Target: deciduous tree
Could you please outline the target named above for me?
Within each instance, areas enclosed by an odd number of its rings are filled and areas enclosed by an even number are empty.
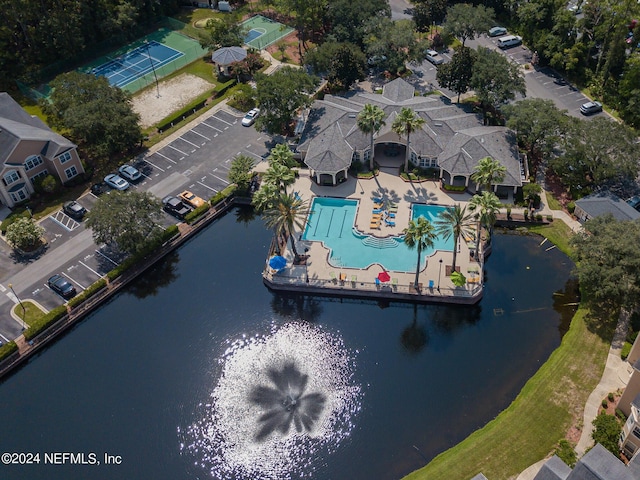
[[[470,4],[462,3],[456,3],[449,8],[443,25],[445,34],[452,36],[461,40],[464,47],[466,40],[473,39],[481,33],[487,32],[493,23],[494,12],[492,8],[486,8],[482,5],[474,6]]]
[[[40,245],[42,236],[44,235],[44,228],[37,224],[30,218],[26,218],[22,217],[17,220],[7,227],[6,234],[6,241],[15,248],[28,251]]]
[[[451,90],[458,94],[458,104],[460,101],[460,95],[467,92],[470,87],[473,70],[473,66],[475,62],[475,51],[465,46],[460,46],[455,48],[451,62],[445,63],[439,66],[436,74],[436,78],[440,86]]]

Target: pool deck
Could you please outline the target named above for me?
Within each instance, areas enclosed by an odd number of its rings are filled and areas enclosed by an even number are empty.
[[[420,273],[419,282],[423,286],[417,291],[413,288],[415,273],[388,271],[391,281],[377,284],[375,279],[383,269],[380,264],[373,264],[366,268],[333,267],[328,261],[330,252],[321,242],[301,240],[301,231],[295,235],[296,247],[299,255],[307,254],[306,265],[293,265],[294,256],[289,241],[285,250],[280,253],[289,261],[285,269],[276,274],[266,263],[262,278],[270,289],[335,296],[358,297],[382,300],[443,303],[474,304],[482,298],[482,267],[469,256],[474,246],[461,239],[456,261],[457,266],[467,279],[467,283],[462,287],[455,287],[446,273],[446,267],[452,263],[452,252],[437,251],[428,258],[427,265]],[[335,187],[318,185],[310,179],[308,170],[300,170],[300,176],[290,191],[295,191],[311,205],[314,197],[334,197],[360,200],[354,225],[360,232],[380,238],[401,235],[409,222],[411,214],[411,203],[424,203],[451,206],[457,203],[465,204],[472,196],[466,193],[449,195],[441,190],[437,181],[420,182],[404,182],[397,174],[386,172],[383,167],[377,177],[365,180],[352,178]],[[372,228],[371,219],[375,199],[382,199],[387,205],[396,204],[395,226],[388,226],[383,222],[379,228]],[[257,168],[258,172],[267,167],[266,162],[262,162]],[[428,288],[431,280],[434,288]]]

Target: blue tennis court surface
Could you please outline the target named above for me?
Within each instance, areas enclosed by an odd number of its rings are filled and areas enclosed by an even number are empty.
[[[252,29],[245,35],[244,39],[244,43],[247,44],[259,37],[265,33],[266,33],[263,28],[262,30]]]
[[[152,41],[107,62],[91,70],[92,75],[106,77],[112,86],[122,87],[131,83],[150,72],[183,56],[184,53],[154,41]]]

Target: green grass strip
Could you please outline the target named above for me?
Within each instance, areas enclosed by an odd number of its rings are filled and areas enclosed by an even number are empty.
[[[569,226],[562,221],[556,220],[549,224],[545,225],[530,225],[527,227],[530,232],[539,234],[547,238],[563,252],[570,257],[572,256],[572,250],[569,242],[574,233]],[[546,245],[552,246],[547,241]]]
[[[467,480],[481,472],[490,480],[506,480],[514,477],[526,468],[549,455],[558,441],[564,438],[569,428],[582,414],[587,398],[598,383],[605,365],[611,338],[604,339],[588,329],[590,311],[581,307],[574,316],[570,329],[565,335],[560,345],[541,368],[527,383],[511,405],[485,426],[472,434],[459,444],[439,455],[425,467],[405,477],[410,480],[425,479],[448,479]]]

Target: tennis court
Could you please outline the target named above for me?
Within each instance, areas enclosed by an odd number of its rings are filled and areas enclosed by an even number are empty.
[[[152,40],[152,42],[148,42],[121,56],[114,58],[107,62],[92,69],[91,73],[97,76],[103,76],[107,78],[112,86],[123,87],[131,83],[156,69],[173,61],[183,56],[184,53]]]
[[[241,26],[246,32],[244,39],[245,44],[257,49],[263,49],[293,32],[294,29],[275,21],[261,15],[255,15],[241,24]]]

